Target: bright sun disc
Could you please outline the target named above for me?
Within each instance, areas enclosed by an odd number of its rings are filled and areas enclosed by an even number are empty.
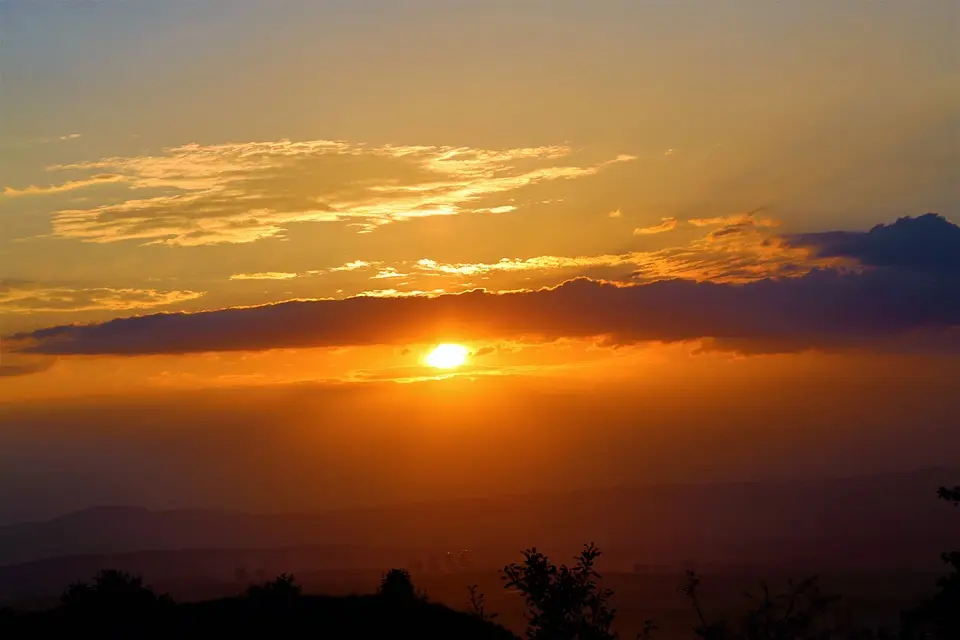
[[[429,366],[444,369],[454,368],[462,365],[466,362],[469,352],[467,348],[461,345],[455,344],[440,344],[431,351],[425,359],[425,363]]]

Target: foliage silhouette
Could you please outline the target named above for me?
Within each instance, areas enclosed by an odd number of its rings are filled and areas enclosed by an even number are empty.
[[[825,640],[832,637],[832,631],[817,627],[817,622],[828,606],[838,600],[837,596],[828,596],[821,593],[816,576],[797,583],[790,581],[786,592],[774,595],[766,583],[761,583],[759,594],[746,593],[746,597],[753,604],[742,617],[737,625],[732,625],[727,621],[708,622],[703,610],[699,590],[702,579],[694,571],[687,571],[685,581],[680,590],[690,601],[698,620],[698,626],[694,628],[695,634],[703,640]]]
[[[61,611],[64,618],[77,628],[93,631],[106,636],[142,635],[147,629],[153,629],[166,618],[174,603],[167,595],[159,596],[151,589],[144,585],[142,578],[117,570],[103,570],[96,574],[92,583],[80,582],[70,585],[61,596]]]
[[[415,590],[409,571],[393,568],[384,574],[376,595],[340,597],[306,596],[292,575],[282,574],[272,581],[249,587],[243,596],[197,603],[176,604],[168,596],[158,595],[138,577],[114,569],[98,572],[92,581],[72,584],[63,592],[58,609],[37,612],[0,609],[0,638],[84,636],[103,638],[203,638],[233,635],[242,636],[313,635],[342,638],[345,630],[353,638],[404,636],[425,639],[517,639],[511,632],[491,622],[498,614],[487,612],[484,596],[476,585],[470,585],[467,614],[428,601]],[[960,640],[960,550],[941,555],[951,570],[937,581],[937,593],[901,615],[901,626],[896,632],[867,630],[844,632],[824,627],[822,615],[837,598],[820,593],[816,577],[789,584],[786,592],[774,595],[765,583],[756,594],[746,594],[751,604],[747,612],[731,621],[709,622],[701,603],[699,575],[689,571],[680,591],[689,599],[698,621],[693,634],[703,640]],[[609,604],[613,592],[601,585],[596,563],[602,552],[593,544],[586,544],[572,566],[556,565],[534,547],[523,552],[523,562],[506,565],[501,572],[505,587],[518,590],[526,602],[528,627],[526,634],[530,640],[612,640],[618,637],[612,627],[617,611]],[[940,487],[938,498],[960,507],[960,487]],[[638,638],[649,640],[656,628],[649,620]]]
[[[479,591],[479,587],[475,584],[468,585],[469,597],[467,604],[469,613],[480,620],[487,621],[497,618],[499,614],[495,613],[487,612],[485,606],[485,595]]]
[[[248,588],[246,593],[247,597],[255,601],[263,603],[282,603],[289,602],[298,598],[302,595],[302,587],[295,580],[295,576],[283,573],[275,579],[267,582],[261,585],[253,585]]]
[[[956,550],[942,553],[941,558],[950,569],[948,573],[939,579],[937,583],[938,591],[929,599],[922,602],[915,608],[903,614],[903,637],[909,640],[957,640],[960,636],[960,551]],[[960,507],[960,486],[942,487],[938,488],[938,498]]]
[[[394,568],[385,573],[382,577],[378,590],[378,595],[398,603],[413,602],[424,598],[418,594],[413,584],[410,573],[405,569],[400,569]]]
[[[610,628],[617,612],[608,604],[613,592],[599,585],[597,580],[601,578],[594,567],[602,553],[593,543],[585,545],[572,567],[564,565],[557,566],[534,547],[523,551],[524,560],[522,564],[513,563],[504,567],[502,578],[505,582],[505,588],[514,588],[523,595],[527,608],[527,637],[533,640],[611,640],[618,637]]]
[[[500,626],[419,598],[401,603],[378,595],[333,597],[304,595],[292,576],[284,574],[272,581],[251,588],[243,595],[215,600],[177,604],[167,598],[157,597],[139,579],[120,572],[101,572],[91,584],[79,583],[67,589],[58,609],[43,611],[18,611],[0,615],[0,638],[65,637],[79,635],[99,638],[144,639],[179,638],[312,636],[326,638],[366,638],[409,637],[424,640],[517,640],[516,636]]]

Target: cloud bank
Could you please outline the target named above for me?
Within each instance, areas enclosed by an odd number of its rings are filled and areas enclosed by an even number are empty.
[[[500,293],[477,290],[450,295],[363,296],[339,300],[294,301],[257,307],[226,309],[195,313],[159,314],[113,320],[99,324],[60,326],[11,336],[22,353],[57,355],[86,354],[130,355],[383,344],[405,344],[441,340],[515,339],[548,341],[563,338],[599,338],[609,345],[653,341],[670,342],[709,339],[714,347],[753,352],[781,352],[866,346],[920,332],[945,331],[960,325],[960,272],[900,268],[904,255],[913,255],[918,230],[934,225],[941,231],[924,236],[937,243],[945,236],[956,238],[954,225],[940,217],[924,216],[876,228],[845,244],[850,255],[875,255],[864,249],[876,237],[902,239],[900,252],[884,253],[889,264],[853,270],[815,268],[800,276],[762,279],[739,283],[675,279],[628,285],[578,278],[551,288]],[[797,239],[816,250],[838,253],[831,234]]]

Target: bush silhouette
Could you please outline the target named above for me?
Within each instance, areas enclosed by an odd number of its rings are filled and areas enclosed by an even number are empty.
[[[467,602],[468,608],[468,612],[475,617],[482,621],[489,621],[498,617],[497,613],[486,612],[485,603],[485,595],[479,591],[478,585],[473,584],[468,586],[469,598]]]
[[[935,595],[903,615],[903,637],[913,640],[955,640],[960,637],[960,551],[945,551],[941,556],[943,561],[950,569],[947,575],[940,578],[937,583],[938,590]],[[950,487],[940,487],[937,494],[940,499],[951,503],[955,506],[960,506],[960,486]]]
[[[761,583],[759,595],[747,592],[746,596],[752,605],[734,626],[726,621],[708,622],[704,613],[699,593],[701,578],[694,571],[688,571],[681,592],[688,597],[699,622],[693,632],[703,640],[826,640],[833,637],[832,631],[817,627],[818,621],[829,605],[838,600],[837,596],[828,596],[821,593],[816,576],[797,583],[790,581],[786,592],[774,595],[766,583]]]
[[[379,595],[396,602],[411,602],[422,599],[417,593],[412,581],[410,573],[405,569],[395,569],[390,570],[382,576],[378,591]]]
[[[96,574],[92,583],[81,582],[70,585],[61,596],[61,612],[70,623],[78,628],[92,629],[103,635],[144,635],[148,631],[157,632],[157,625],[173,607],[173,601],[167,596],[157,596],[152,589],[144,585],[141,577],[116,570],[103,570]]]
[[[502,576],[506,588],[516,588],[526,601],[528,626],[527,635],[531,640],[611,640],[617,637],[610,629],[616,613],[608,602],[612,592],[596,583],[600,576],[595,569],[596,560],[602,553],[593,543],[585,545],[572,567],[556,565],[534,547],[523,551],[524,561],[520,564],[514,563],[504,567]]]
[[[281,602],[293,600],[302,595],[302,587],[295,580],[295,576],[284,573],[273,580],[260,585],[253,585],[248,588],[246,594],[248,598],[262,602]]]

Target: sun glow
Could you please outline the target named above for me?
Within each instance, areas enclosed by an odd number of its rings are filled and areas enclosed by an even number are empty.
[[[428,366],[443,369],[448,369],[462,366],[466,362],[469,352],[467,348],[461,345],[455,344],[440,344],[431,351],[426,357],[424,361]]]

